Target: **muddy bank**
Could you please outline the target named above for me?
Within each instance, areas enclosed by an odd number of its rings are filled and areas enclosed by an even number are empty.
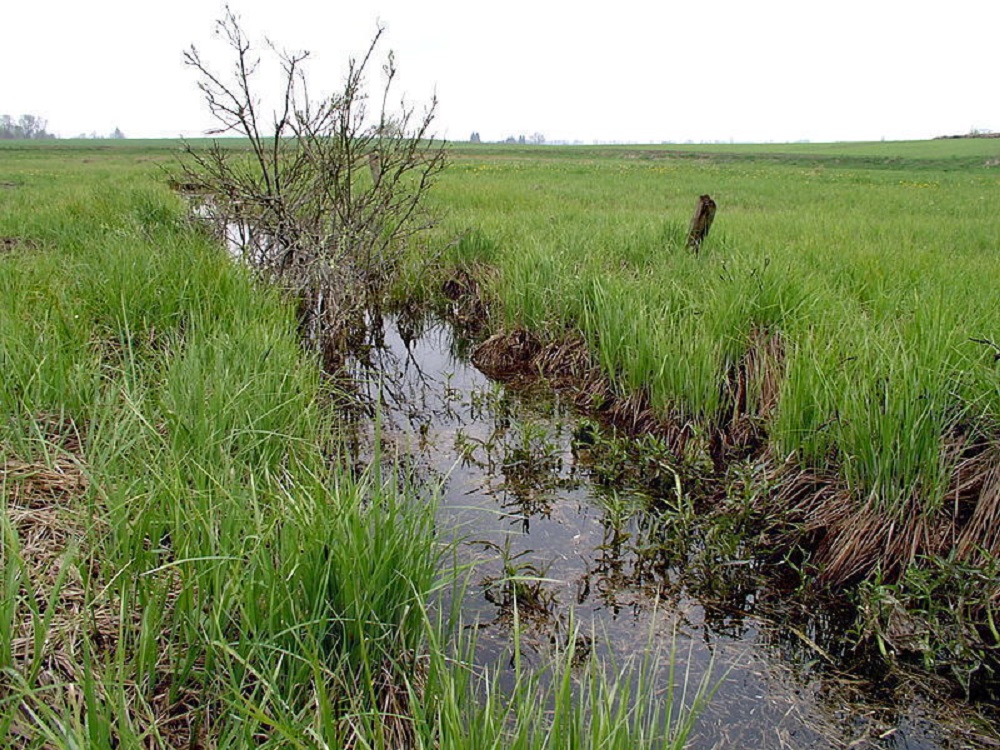
[[[976,564],[1000,554],[1000,526],[993,522],[1000,514],[1000,451],[995,444],[961,431],[942,437],[949,463],[955,466],[946,496],[950,501],[929,515],[921,498],[910,497],[902,513],[892,512],[876,498],[861,498],[841,480],[834,457],[822,470],[803,466],[793,457],[776,457],[768,444],[766,422],[777,406],[784,369],[784,342],[779,332],[750,331],[743,357],[733,366],[721,386],[724,406],[720,417],[711,424],[696,423],[680,415],[657,415],[643,391],[620,395],[590,353],[587,343],[580,337],[544,342],[532,332],[519,329],[492,335],[475,349],[472,361],[492,378],[522,385],[538,378],[573,400],[573,404],[630,437],[652,435],[665,442],[680,469],[690,468],[690,479],[702,482],[710,494],[720,490],[735,463],[749,460],[759,467],[758,478],[763,504],[757,509],[776,549],[800,551],[809,565],[811,578],[823,586],[834,588],[879,576],[886,584],[898,581],[910,567],[929,556],[951,556],[963,563]],[[988,599],[1000,597],[998,589]]]

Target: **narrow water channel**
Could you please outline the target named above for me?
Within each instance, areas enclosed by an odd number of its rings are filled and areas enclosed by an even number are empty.
[[[981,731],[970,710],[947,697],[943,684],[866,677],[865,658],[843,646],[843,630],[852,622],[835,611],[803,612],[793,597],[776,592],[754,574],[755,564],[737,544],[728,559],[700,559],[698,529],[663,528],[663,524],[692,524],[689,514],[648,511],[651,503],[662,508],[685,502],[686,492],[679,485],[659,498],[599,476],[580,438],[582,417],[552,393],[527,393],[494,384],[468,362],[469,344],[443,322],[389,317],[354,370],[360,386],[377,410],[383,455],[410,464],[442,489],[437,525],[446,539],[458,535],[460,560],[474,564],[462,609],[465,622],[478,624],[477,662],[503,666],[512,654],[511,598],[518,596],[523,653],[541,664],[557,639],[566,638],[572,616],[579,629],[578,649],[621,659],[658,650],[666,658],[672,650],[678,663],[675,675],[695,685],[709,671],[722,683],[697,725],[692,748],[943,748],[980,746]],[[672,556],[647,554],[648,546],[688,539]],[[666,691],[666,668],[660,676]]]

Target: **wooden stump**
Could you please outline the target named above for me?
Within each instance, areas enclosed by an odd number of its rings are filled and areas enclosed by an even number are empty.
[[[697,254],[703,241],[708,234],[715,216],[717,206],[708,194],[699,197],[695,211],[691,221],[687,242],[687,247]]]
[[[373,183],[378,184],[381,178],[382,168],[380,153],[373,151],[368,154],[369,166]]]

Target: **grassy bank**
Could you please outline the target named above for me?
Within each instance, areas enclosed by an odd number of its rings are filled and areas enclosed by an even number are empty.
[[[678,459],[712,464],[723,472],[729,460],[754,457],[766,516],[790,510],[796,537],[820,576],[832,585],[861,579],[891,583],[930,569],[941,571],[940,559],[981,569],[1000,551],[996,530],[999,399],[996,363],[1000,328],[993,281],[1000,276],[1000,200],[995,139],[896,144],[544,149],[461,148],[436,197],[447,214],[443,236],[460,237],[450,261],[466,269],[487,267],[497,329],[529,329],[549,339],[584,337],[590,357],[617,398],[629,398],[677,436]],[[710,193],[720,207],[711,236],[697,258],[682,247],[697,195]],[[969,607],[989,644],[988,614],[1000,586],[990,578],[988,591]],[[934,573],[940,596],[958,579]],[[741,444],[740,428],[756,440]]]
[[[511,695],[500,694],[492,676],[474,673],[462,658],[469,646],[449,613],[436,612],[429,604],[439,590],[461,583],[434,531],[434,498],[419,494],[405,480],[374,469],[359,476],[340,467],[331,395],[314,358],[301,349],[291,306],[232,263],[216,240],[185,219],[185,208],[154,163],[162,154],[138,147],[99,151],[56,148],[0,150],[0,449],[2,453],[0,542],[0,739],[16,747],[388,747],[681,746],[690,721],[682,699],[664,701],[636,677],[607,678],[598,664],[571,669],[572,651],[555,654],[552,680],[519,672]]]
[[[940,496],[947,471],[939,459],[941,439],[957,422],[990,426],[997,413],[993,348],[970,339],[996,340],[998,332],[991,280],[1000,269],[994,252],[1000,244],[995,172],[986,169],[929,176],[891,170],[798,169],[764,163],[745,166],[665,160],[662,164],[608,159],[552,164],[529,161],[477,162],[470,149],[449,175],[437,198],[450,209],[449,232],[476,231],[478,236],[457,246],[457,262],[494,264],[503,271],[496,290],[507,325],[543,329],[579,326],[611,378],[623,389],[646,389],[655,411],[709,422],[720,414],[726,373],[745,353],[753,330],[780,332],[786,342],[787,358],[780,403],[768,430],[780,455],[795,453],[805,464],[820,465],[839,453],[845,480],[854,488],[890,504],[907,495]],[[681,248],[694,196],[709,191],[721,205],[714,235],[699,258]]]

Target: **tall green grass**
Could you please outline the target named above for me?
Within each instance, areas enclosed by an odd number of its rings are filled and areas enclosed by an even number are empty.
[[[445,233],[474,229],[495,248],[490,255],[499,272],[494,292],[506,324],[551,330],[581,329],[608,376],[622,391],[645,390],[658,413],[714,424],[725,412],[722,384],[750,346],[755,329],[781,334],[787,354],[780,403],[766,426],[776,453],[816,469],[835,465],[848,487],[888,509],[903,509],[900,500],[916,497],[929,512],[938,507],[951,472],[943,442],[957,429],[994,437],[998,410],[993,349],[969,339],[998,340],[1000,328],[992,281],[1000,276],[1000,228],[996,170],[983,166],[1000,148],[996,142],[944,141],[898,147],[908,161],[842,166],[809,154],[893,155],[894,143],[840,148],[794,147],[805,163],[775,161],[762,151],[739,146],[740,161],[716,159],[727,148],[704,149],[700,161],[632,150],[507,152],[466,148],[443,183],[437,197],[450,211]],[[683,232],[698,195],[707,192],[720,204],[714,230],[698,258],[683,249]],[[940,165],[960,153],[976,155],[956,170]],[[453,250],[453,262],[464,263],[465,245]]]
[[[453,612],[433,613],[438,592],[461,583],[435,533],[434,499],[416,491],[404,477],[376,469],[358,476],[338,465],[337,420],[316,360],[299,346],[292,306],[231,262],[216,240],[186,220],[184,207],[135,151],[123,151],[83,166],[59,152],[33,151],[0,161],[0,177],[17,185],[0,195],[0,237],[17,238],[0,258],[0,446],[5,462],[0,520],[0,734],[4,743],[26,748],[271,747],[543,747],[680,746],[705,688],[661,706],[654,685],[609,675],[596,660],[580,669],[569,652],[554,655],[556,678],[543,684],[527,670],[519,671],[511,694],[470,668]],[[66,482],[65,491],[41,492],[31,476]],[[31,624],[27,646],[17,638],[24,624]]]

